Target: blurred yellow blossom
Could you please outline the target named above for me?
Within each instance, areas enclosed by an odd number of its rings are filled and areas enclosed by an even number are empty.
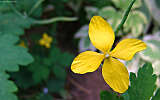
[[[26,46],[24,41],[21,41],[19,45],[20,46],[26,48],[28,47]]]
[[[140,51],[146,49],[146,44],[140,40],[136,39],[125,39],[118,43],[116,47],[111,51],[111,49],[115,39],[114,30],[113,32],[112,28],[102,17],[98,16],[94,16],[91,20],[89,26],[89,37],[93,45],[103,53],[99,53],[91,51],[86,51],[81,53],[76,57],[72,63],[71,68],[72,71],[79,74],[83,74],[97,70],[103,60],[104,62],[102,68],[102,74],[104,79],[109,86],[115,91],[120,93],[124,93],[128,88],[129,86],[129,74],[124,64],[119,61],[118,59],[127,60],[131,60],[135,54],[135,53]]]
[[[46,48],[50,48],[50,44],[52,43],[52,37],[48,36],[48,34],[46,33],[44,33],[43,36],[39,41],[39,42],[41,46],[45,46]]]

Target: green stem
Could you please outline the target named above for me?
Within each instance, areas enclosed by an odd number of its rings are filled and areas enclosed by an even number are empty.
[[[79,18],[75,17],[57,17],[53,18],[44,20],[34,20],[34,24],[48,24],[53,23],[59,21],[75,21]]]
[[[44,0],[38,0],[35,4],[31,9],[29,13],[28,12],[28,16],[32,14],[38,7]]]
[[[132,1],[125,12],[120,24],[118,26],[116,30],[115,29],[115,34],[118,34],[118,32],[122,27],[126,20],[132,7],[136,0],[132,0]]]

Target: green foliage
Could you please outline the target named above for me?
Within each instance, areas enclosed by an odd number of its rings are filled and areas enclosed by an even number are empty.
[[[65,89],[67,73],[73,59],[73,55],[69,53],[64,51],[63,45],[60,41],[61,37],[66,38],[72,39],[75,32],[77,32],[75,36],[76,38],[80,39],[79,46],[79,51],[83,51],[87,49],[96,50],[90,42],[88,36],[88,19],[95,15],[99,15],[105,18],[108,22],[112,24],[113,29],[116,29],[121,20],[123,13],[126,9],[131,1],[132,0],[87,0],[89,1],[81,0],[11,0],[1,0],[0,3],[0,71],[0,100],[18,100],[18,98],[21,100],[49,100],[60,99],[67,100],[67,91]],[[148,100],[151,96],[153,100],[158,100],[160,97],[160,89],[156,89],[154,97],[153,93],[156,87],[155,84],[156,76],[152,74],[153,70],[150,64],[146,64],[141,68],[139,69],[137,77],[133,72],[130,76],[131,85],[126,93],[122,95],[118,95],[112,92],[112,93],[105,91],[101,92],[101,99],[104,100]],[[133,7],[129,16],[126,22],[120,32],[125,34],[120,34],[123,39],[123,35],[130,33],[129,35],[136,37],[140,36],[143,32],[146,25],[149,21],[144,14],[140,9],[144,4],[141,0],[137,0]],[[142,64],[142,59],[148,61],[152,63],[155,70],[159,71],[159,67],[154,67],[160,65],[159,58],[160,60],[159,50],[160,44],[158,39],[151,39],[146,41],[148,47],[141,55],[140,61],[137,62]],[[51,37],[54,36],[53,41],[50,48],[44,48],[39,45],[40,33],[48,32]],[[65,23],[62,21],[69,21],[74,20],[77,18],[69,19],[64,16],[75,16],[79,19],[74,23]],[[149,29],[151,36],[153,31],[157,31],[157,28],[155,22],[150,22],[153,23],[153,29]],[[25,41],[25,47],[19,46],[19,41]],[[53,25],[49,23],[57,22],[57,20],[62,22]],[[69,46],[75,44],[75,40],[73,44],[65,44]],[[56,19],[51,18],[56,16]],[[76,37],[77,33],[80,35]],[[158,0],[155,1],[159,4]],[[61,17],[57,17],[58,16],[63,16]],[[67,50],[71,51],[72,49]],[[77,48],[73,46],[75,49]],[[58,47],[62,47],[61,49]],[[80,29],[78,28],[83,27]]]
[[[36,84],[32,77],[32,71],[31,73],[28,69],[27,71],[27,68],[21,67],[19,71],[17,72],[15,72],[11,73],[11,78],[15,80],[16,85],[21,88],[24,89],[30,88],[32,86]]]
[[[1,29],[0,33],[3,34],[7,34],[20,35],[24,34],[24,29],[29,28],[32,23],[32,20],[30,18],[23,16],[18,15],[14,13],[1,14],[0,12],[0,23],[1,21],[0,26],[0,31]]]
[[[59,92],[64,89],[64,84],[65,86],[64,82],[65,84],[64,80],[55,79],[51,79],[47,82],[47,84],[48,82],[47,87],[50,92],[54,92],[55,94],[55,92]]]
[[[148,23],[147,22],[146,16],[140,11],[134,11],[132,12],[131,12],[125,24],[124,25],[125,28],[124,29],[125,32],[127,32],[131,31],[133,33],[131,33],[134,37],[138,37],[144,30],[144,24]]]
[[[152,37],[151,35],[145,36],[145,38],[149,37],[147,38],[149,39],[145,40],[147,44],[147,49],[140,53],[140,57],[144,60],[152,63],[153,64],[154,72],[155,73],[158,75],[160,74],[160,65],[159,67],[160,61],[160,52],[159,54],[160,46],[160,42],[159,38],[160,36],[158,31],[157,33],[155,33]]]
[[[51,52],[50,57],[49,56],[48,61],[50,59],[50,61],[57,65],[64,66],[65,67],[69,67],[72,60],[74,56],[69,53],[60,51],[60,49],[55,47],[51,50]]]
[[[106,91],[102,91],[100,94],[100,96],[101,100],[123,100],[123,98],[122,97],[118,97],[116,94]]]
[[[32,56],[31,55],[27,53],[27,49],[19,46],[16,46],[15,43],[18,42],[18,38],[16,36],[12,36],[12,35],[7,34],[5,35],[1,35],[0,40],[0,46],[1,50],[0,53],[1,57],[0,55],[0,70],[3,71],[18,71],[19,67],[18,69],[18,65],[26,65],[32,62],[33,60]],[[7,64],[6,62],[7,60]]]
[[[157,77],[154,73],[153,75],[153,69],[151,64],[149,63],[145,63],[147,64],[144,64],[142,68],[139,68],[137,75],[136,77],[135,73],[132,73],[131,71],[130,76],[130,80],[131,84],[127,92],[120,96],[119,97],[114,93],[109,92],[105,91],[101,92],[100,96],[101,98],[101,100],[137,100],[135,99],[140,100],[150,100],[151,96],[152,98],[152,100],[159,100],[160,94],[160,90],[159,88],[154,96],[154,92],[156,88],[155,82],[156,82]]]
[[[4,72],[0,71],[0,94],[1,100],[17,100],[17,98],[15,94],[12,92],[16,92],[17,91],[17,87],[16,86],[12,81],[8,80],[9,76],[9,75]]]
[[[157,78],[155,74],[153,74],[153,69],[151,64],[150,63],[146,63],[143,67],[139,69],[137,76],[133,73],[130,74],[131,87],[128,89],[129,97],[130,99],[128,100],[136,100],[134,99],[141,100],[148,100],[152,97],[153,93],[156,88],[155,81],[156,83],[156,78]]]
[[[160,10],[160,1],[159,0],[155,0],[157,6]]]
[[[152,97],[152,100],[159,100],[160,96],[160,88],[156,91],[155,96]]]
[[[107,6],[103,7],[100,9],[99,9],[95,7],[86,7],[86,11],[88,15],[89,19],[90,18],[94,15],[98,15],[103,17],[106,18],[106,19],[112,26],[114,30],[115,30],[120,23],[121,20],[124,12],[132,0],[112,0],[113,4],[117,7]],[[144,30],[145,25],[144,27],[144,25],[148,22],[147,19],[146,15],[140,10],[139,9],[142,3],[141,4],[141,0],[137,0],[135,4],[133,5],[133,9],[132,9],[126,22],[124,25],[124,29],[123,30],[122,28],[120,33],[130,33],[133,35],[131,36],[138,37]]]
[[[109,0],[88,0],[88,2],[92,4],[92,5],[96,7],[101,8],[105,6],[107,6],[111,4],[111,1]]]
[[[113,2],[116,6],[117,7],[121,9],[125,10],[129,7],[128,6],[132,0],[112,0]],[[141,0],[136,0],[136,3],[135,1],[133,8],[132,6],[133,9],[138,8],[141,6]]]
[[[64,68],[60,66],[55,66],[53,67],[53,71],[54,73],[56,78],[61,80],[65,80],[66,78],[67,73],[66,72],[65,68]]]
[[[102,8],[99,12],[99,15],[105,17],[111,24],[112,22],[112,26],[114,30],[117,28],[120,23],[122,16],[122,12],[119,11],[118,13],[115,8],[111,7],[106,7]]]
[[[159,49],[160,51],[160,41],[159,40],[155,40],[151,39],[152,40],[147,40],[148,47],[147,48],[144,52],[143,50],[143,55],[142,55],[144,59],[147,58],[145,59],[151,62],[157,60],[159,60],[160,58]]]
[[[52,96],[49,94],[45,94],[41,93],[37,96],[36,100],[54,100]]]
[[[43,1],[45,0],[41,0],[37,1],[38,0],[16,0],[16,5],[15,6],[17,10],[26,14],[27,15],[28,15],[36,17],[40,17],[42,13],[42,5],[41,4],[37,7],[36,8],[33,12],[32,10],[33,10],[35,6],[39,1]]]
[[[31,64],[28,68],[33,74],[32,75],[33,79],[35,83],[39,83],[43,80],[47,80],[47,79],[49,75],[49,71],[50,73],[48,66],[45,65],[42,60],[44,59],[42,59],[38,56],[35,57],[35,62]]]
[[[0,95],[2,100],[17,100],[17,97],[12,93],[17,91],[17,87],[16,86],[12,81],[8,80],[9,76],[5,71],[18,71],[19,69],[18,65],[26,65],[32,62],[33,60],[32,56],[31,55],[27,53],[27,49],[19,46],[16,46],[15,44],[18,40],[19,39],[15,36],[7,34],[3,35],[1,33],[0,42],[0,49],[1,47],[0,53],[1,57],[0,55],[0,80],[1,78],[0,83],[0,92],[1,90]]]

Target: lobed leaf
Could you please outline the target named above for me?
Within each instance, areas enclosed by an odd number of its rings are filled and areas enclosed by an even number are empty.
[[[27,49],[19,46],[16,46],[15,44],[18,40],[18,38],[17,37],[10,34],[3,34],[5,35],[0,34],[1,35],[0,40],[0,56],[1,54],[0,59],[0,94],[1,100],[17,100],[17,97],[13,93],[17,91],[17,87],[16,86],[12,81],[8,80],[9,76],[9,75],[4,72],[6,71],[18,71],[19,69],[18,65],[26,65],[32,62],[33,60],[32,56],[28,53],[27,54]]]
[[[11,34],[20,35],[24,34],[24,29],[28,28],[30,27],[32,23],[32,19],[31,19],[26,16],[21,16],[14,13],[1,14],[0,12],[0,23],[1,21],[0,26],[0,33],[3,34]]]
[[[32,62],[33,60],[32,56],[28,53],[27,54],[27,49],[19,46],[15,46],[14,44],[18,41],[18,38],[17,37],[12,35],[7,34],[5,35],[1,35],[0,40],[0,49],[1,47],[0,53],[1,57],[0,55],[0,70],[3,71],[18,71],[19,67],[18,69],[18,65],[26,65]]]
[[[3,100],[18,100],[18,99],[14,93],[15,92],[17,91],[17,87],[16,86],[12,81],[8,80],[9,76],[9,75],[2,71],[0,71],[0,99]]]
[[[138,72],[137,77],[134,73],[130,73],[130,78],[131,86],[128,90],[129,97],[130,99],[128,100],[150,100],[151,96],[152,98],[153,93],[156,88],[155,82],[156,82],[157,77],[154,73],[153,75],[153,69],[151,64],[150,63],[146,63],[145,65],[144,63],[144,66],[138,70]]]

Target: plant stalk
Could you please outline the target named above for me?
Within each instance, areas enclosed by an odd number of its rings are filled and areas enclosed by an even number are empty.
[[[136,0],[132,0],[132,1],[129,5],[125,12],[120,24],[118,26],[115,31],[115,34],[118,34],[118,31],[121,29],[125,22],[129,14],[129,12],[130,12],[132,7]]]
[[[34,24],[48,24],[60,21],[75,21],[79,18],[75,17],[54,17],[54,18],[43,20],[34,20]]]

